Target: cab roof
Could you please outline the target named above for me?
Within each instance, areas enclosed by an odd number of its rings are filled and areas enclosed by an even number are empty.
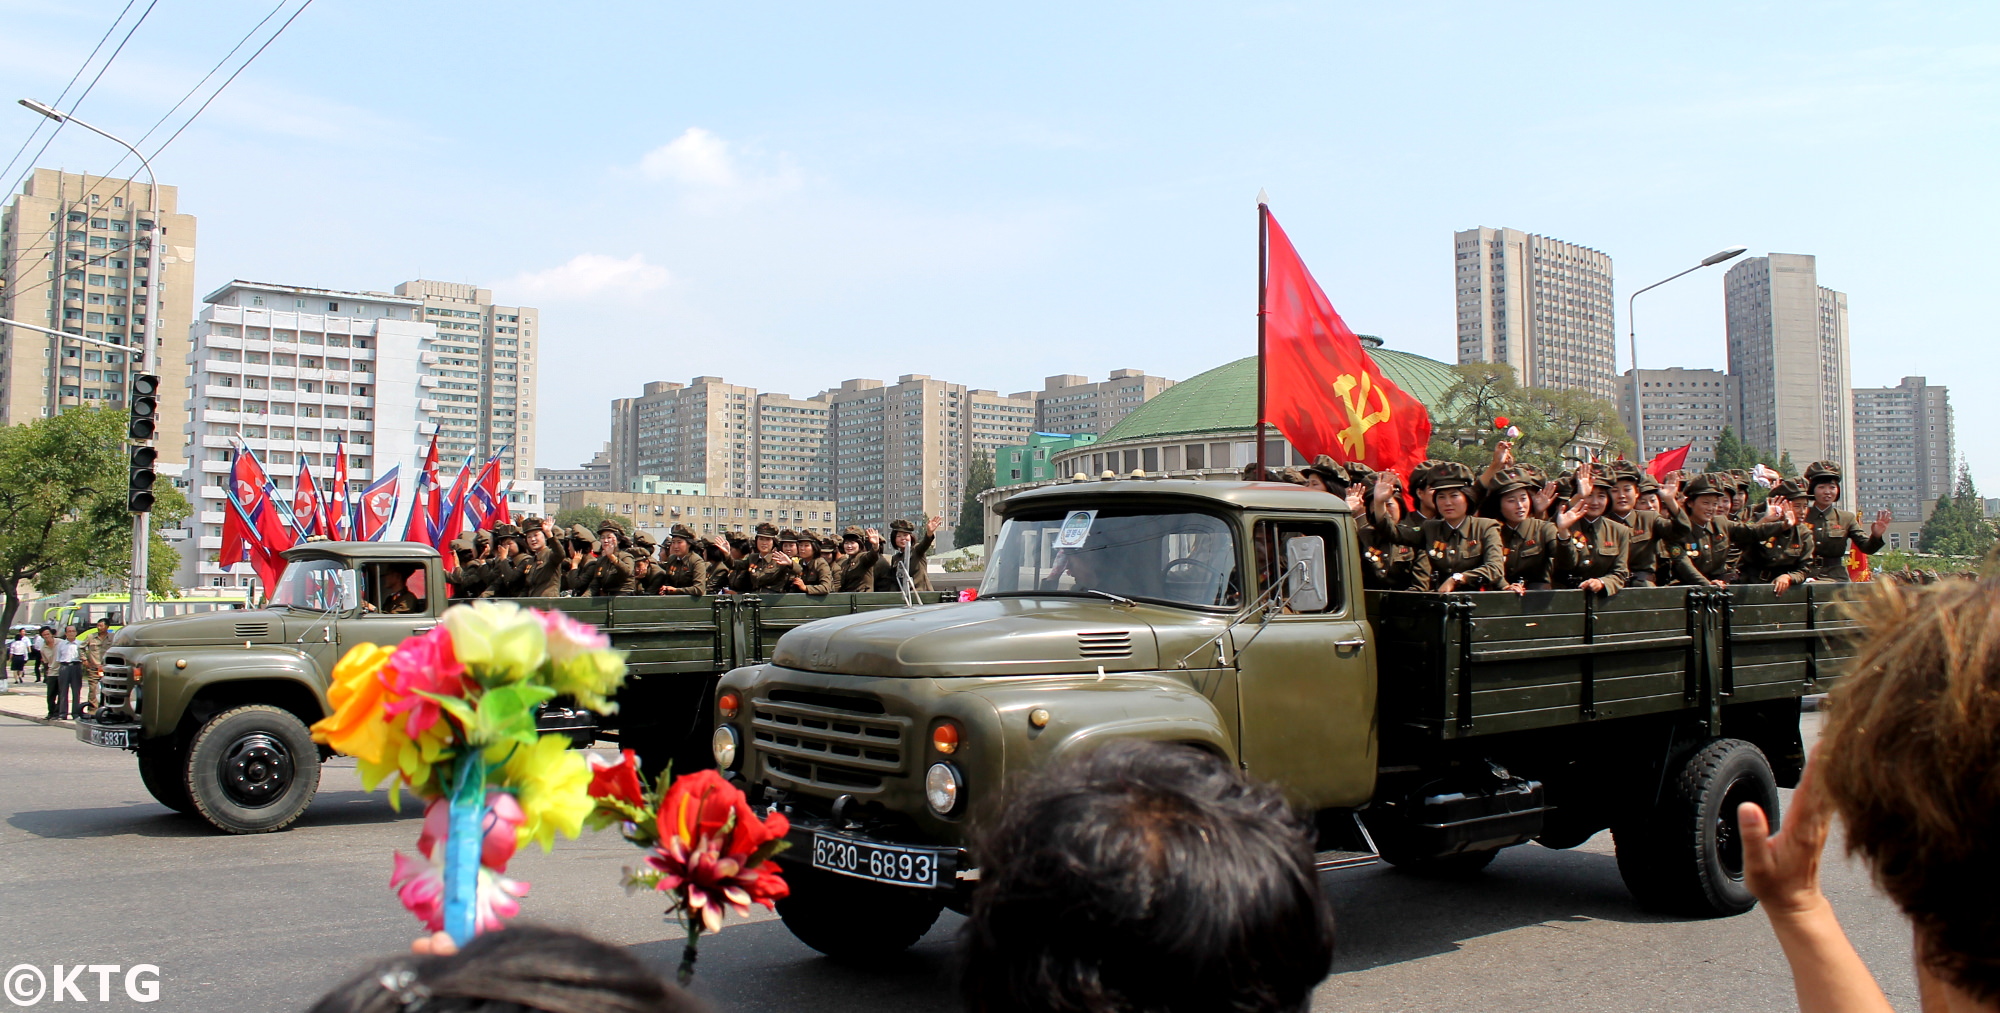
[[[437,549],[423,543],[410,541],[338,541],[328,540],[303,543],[284,551],[283,555],[288,560],[307,558],[332,558],[350,562],[361,560],[399,560],[420,561],[440,558]]]
[[[1204,501],[1213,506],[1244,510],[1311,511],[1349,513],[1346,499],[1308,487],[1279,482],[1211,481],[1188,479],[1126,479],[1067,482],[1023,492],[1007,499],[999,508],[1004,516],[1030,509],[1062,506],[1075,501],[1187,499]]]

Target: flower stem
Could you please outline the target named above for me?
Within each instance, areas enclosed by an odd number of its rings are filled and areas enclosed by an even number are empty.
[[[677,983],[684,988],[689,984],[695,973],[695,966],[698,956],[698,943],[701,931],[698,919],[688,925],[688,935],[683,950],[682,959],[677,971]]]
[[[444,921],[446,930],[460,947],[467,946],[477,931],[477,894],[484,834],[484,810],[486,770],[483,749],[469,748],[456,760],[449,806],[448,834],[445,843],[444,896]]]

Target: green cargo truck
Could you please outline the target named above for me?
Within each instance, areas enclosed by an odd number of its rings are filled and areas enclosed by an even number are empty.
[[[785,633],[768,661],[729,671],[715,693],[714,760],[764,808],[785,812],[793,826],[784,921],[799,939],[829,955],[875,957],[914,943],[946,906],[962,910],[978,872],[968,862],[967,834],[1019,773],[1102,741],[1137,737],[1206,749],[1279,786],[1322,827],[1323,868],[1383,861],[1431,873],[1471,874],[1509,845],[1573,847],[1609,827],[1625,883],[1648,906],[1716,916],[1749,909],[1733,812],[1743,800],[1777,811],[1777,788],[1794,785],[1803,767],[1799,700],[1836,680],[1852,624],[1839,586],[1630,589],[1611,598],[1575,591],[1457,594],[1363,592],[1355,521],[1341,499],[1292,485],[1114,479],[1046,487],[1009,498],[977,601],[834,617]]]
[[[134,751],[144,785],[164,806],[200,816],[225,832],[254,833],[283,829],[304,813],[318,787],[320,763],[331,754],[312,742],[307,727],[330,712],[325,696],[333,667],[347,650],[361,643],[394,644],[434,626],[448,601],[439,554],[429,546],[406,542],[313,542],[286,552],[287,566],[265,608],[162,618],[124,627],[114,633],[101,684],[103,707],[77,725],[77,737],[88,744]],[[721,671],[763,660],[783,632],[814,619],[909,604],[899,593],[829,595],[735,595],[517,599],[524,606],[561,610],[603,629],[628,656],[628,678],[614,716],[558,707],[544,709],[542,727],[570,731],[583,741],[602,734],[638,751],[652,771],[672,761],[681,770],[710,764],[709,699]],[[415,613],[387,614],[388,595],[397,588],[423,589]]]

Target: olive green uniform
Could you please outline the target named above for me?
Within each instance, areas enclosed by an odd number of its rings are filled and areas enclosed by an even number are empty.
[[[1547,590],[1553,586],[1553,570],[1557,553],[1556,544],[1562,533],[1553,523],[1534,517],[1526,517],[1519,525],[1508,525],[1502,522],[1501,534],[1505,559],[1505,585],[1522,584],[1529,590]]]
[[[590,596],[612,596],[632,593],[636,588],[634,581],[634,567],[628,555],[621,550],[606,554],[600,554],[582,569],[586,572],[585,583]]]
[[[487,566],[487,585],[479,597],[496,598],[511,598],[524,596],[527,572],[526,567],[528,556],[518,552],[507,558],[494,557]]]
[[[832,567],[827,557],[815,554],[812,558],[798,560],[799,572],[798,577],[804,585],[803,589],[793,589],[809,595],[824,595],[830,593],[836,585]]]
[[[707,590],[709,568],[706,560],[691,549],[685,556],[670,556],[658,567],[661,578],[661,593],[672,595],[701,595]]]
[[[1607,510],[1605,517],[1626,526],[1631,532],[1628,562],[1630,577],[1625,586],[1654,586],[1657,582],[1661,549],[1674,540],[1678,533],[1677,527],[1671,519],[1653,511],[1635,509],[1621,517]]]
[[[1730,554],[1757,541],[1786,535],[1792,527],[1781,520],[1758,523],[1742,522],[1719,517],[1714,518],[1704,527],[1695,527],[1684,513],[1677,517],[1685,533],[1682,540],[1669,544],[1669,557],[1676,584],[1700,585],[1722,583],[1730,568]]]
[[[1560,588],[1575,589],[1584,581],[1594,579],[1602,581],[1606,595],[1615,594],[1625,586],[1631,575],[1630,552],[1632,529],[1605,516],[1594,519],[1580,519],[1574,528],[1558,540],[1554,583]]]
[[[896,570],[905,570],[909,575],[913,589],[920,592],[932,590],[928,575],[927,555],[935,543],[934,532],[927,531],[919,536],[913,533],[911,542],[904,550],[897,550],[889,561],[886,588],[878,582],[876,591],[899,591],[900,587],[895,577]]]
[[[1427,560],[1430,574],[1426,589],[1436,589],[1454,575],[1462,577],[1458,590],[1473,591],[1501,588],[1505,573],[1505,553],[1500,523],[1489,518],[1468,516],[1455,527],[1441,518],[1427,519],[1412,515],[1393,528],[1395,542],[1414,548]],[[1383,526],[1385,519],[1377,518],[1376,527]]]
[[[1398,543],[1392,538],[1378,532],[1374,525],[1363,523],[1358,532],[1362,555],[1364,588],[1375,590],[1421,590],[1429,584],[1428,557],[1419,556],[1415,549]]]
[[[1813,576],[1820,580],[1845,582],[1851,580],[1844,561],[1849,547],[1852,543],[1862,553],[1872,555],[1881,551],[1885,541],[1862,527],[1858,514],[1835,507],[1823,511],[1815,506],[1807,510],[1802,520],[1811,531],[1815,540],[1812,564]]]
[[[520,557],[524,562],[523,597],[556,597],[561,593],[562,566],[565,561],[553,546],[545,544],[539,552],[525,551]]]
[[[875,573],[878,563],[882,562],[880,553],[870,548],[842,558],[835,570],[834,575],[838,591],[845,593],[872,591],[875,587]]]
[[[1804,523],[1787,526],[1782,533],[1751,542],[1744,546],[1741,559],[1741,576],[1746,583],[1773,583],[1781,576],[1789,576],[1791,583],[1802,582],[1810,576],[1814,561],[1815,540],[1812,527]]]

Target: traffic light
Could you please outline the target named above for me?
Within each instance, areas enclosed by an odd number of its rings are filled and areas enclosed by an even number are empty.
[[[128,509],[134,513],[150,513],[154,504],[155,496],[152,490],[157,477],[155,467],[159,452],[151,446],[135,446],[130,449],[130,466],[128,488]]]
[[[154,438],[158,421],[158,395],[160,384],[160,376],[152,374],[135,373],[132,378],[129,404],[131,415],[128,434],[133,441],[150,441]]]

